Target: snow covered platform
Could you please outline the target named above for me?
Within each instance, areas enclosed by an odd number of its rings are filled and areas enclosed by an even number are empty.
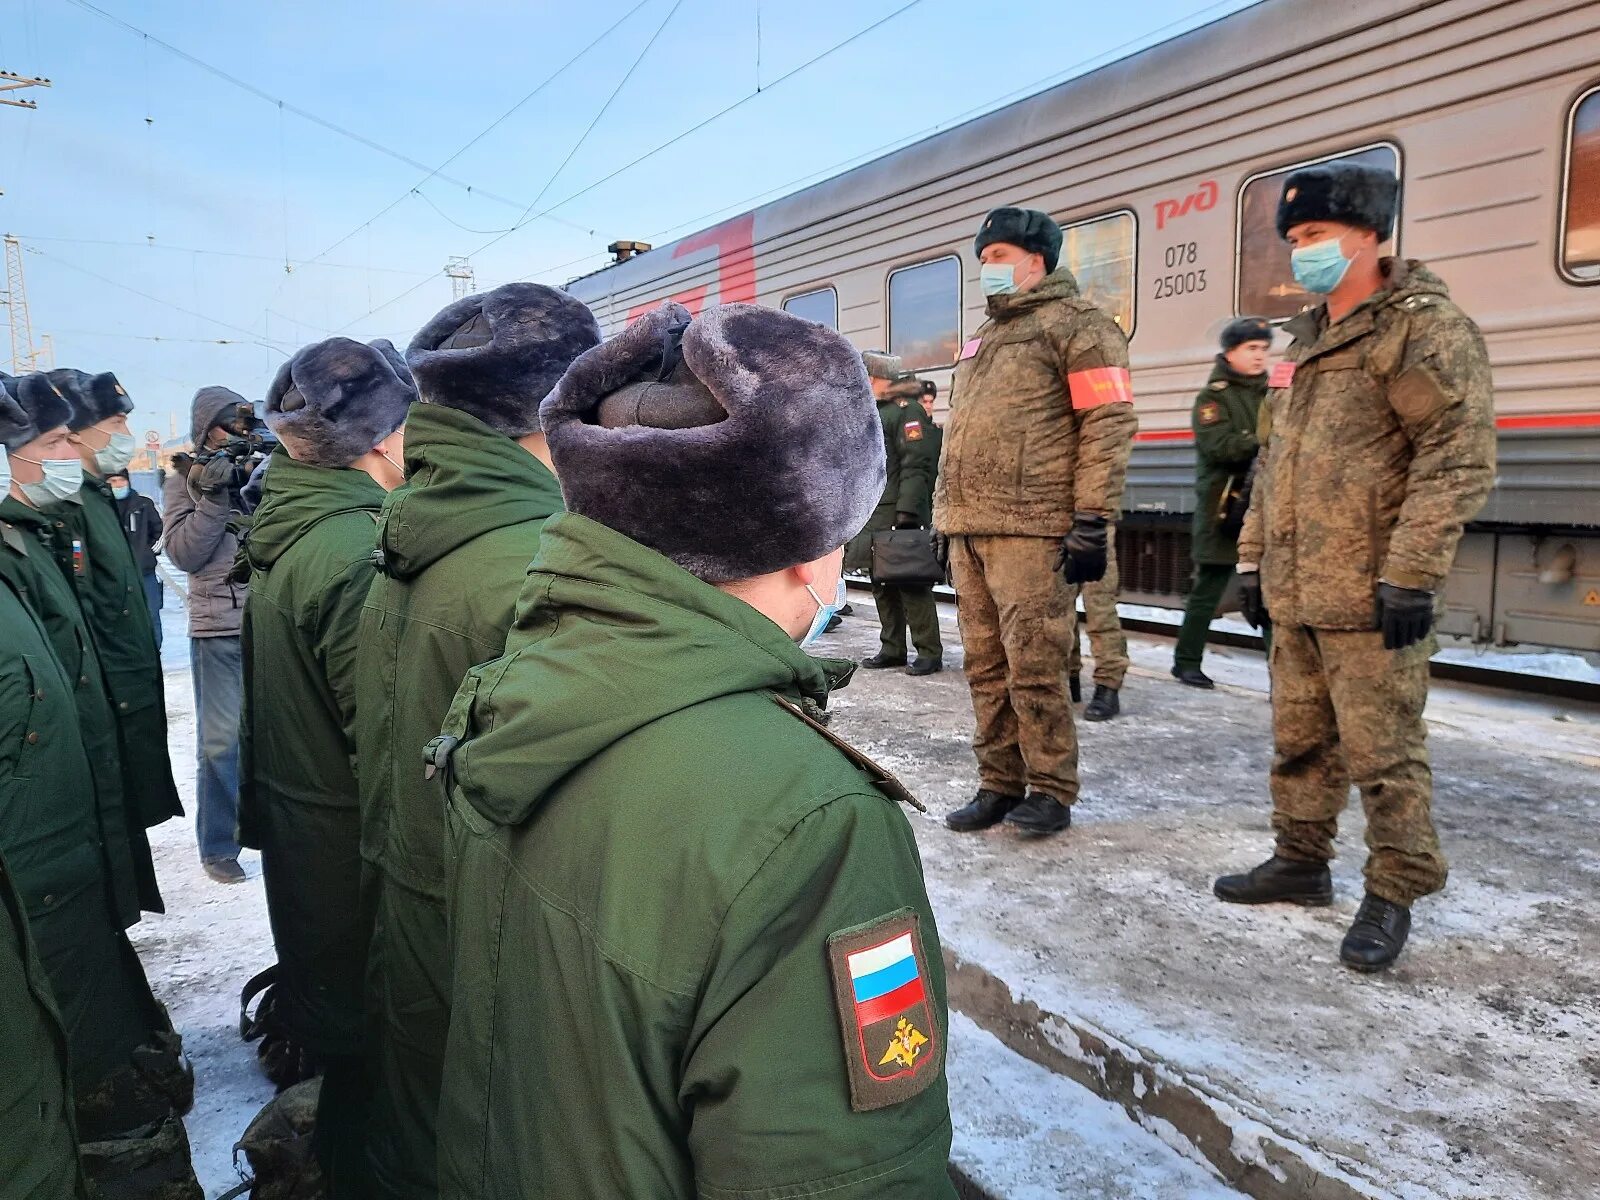
[[[1133,636],[1121,718],[1080,728],[1084,790],[1070,833],[1029,841],[1006,829],[957,836],[940,823],[977,786],[968,740],[972,724],[952,609],[943,605],[947,672],[925,679],[865,670],[835,699],[835,729],[895,771],[932,812],[914,818],[951,971],[951,1006],[959,1011],[951,1069],[959,1123],[955,1159],[995,1195],[1146,1195],[1129,1187],[1094,1190],[1062,1163],[1056,1192],[1034,1181],[1035,1155],[994,1153],[993,1126],[1014,1119],[1069,1130],[1080,1116],[1059,1091],[1019,1083],[997,1086],[961,1048],[973,1024],[1054,1074],[1084,1085],[1241,1192],[1260,1198],[1593,1198],[1600,1187],[1600,913],[1600,842],[1600,710],[1437,683],[1428,709],[1436,784],[1435,814],[1453,875],[1447,891],[1418,904],[1411,943],[1397,968],[1368,978],[1340,966],[1336,948],[1361,896],[1362,814],[1353,802],[1341,831],[1333,909],[1233,908],[1211,898],[1213,876],[1252,865],[1270,852],[1266,784],[1270,750],[1265,664],[1257,652],[1223,649],[1207,653],[1216,692],[1190,690],[1169,677],[1171,641]],[[871,603],[856,599],[856,612],[821,650],[862,658],[877,646]]]

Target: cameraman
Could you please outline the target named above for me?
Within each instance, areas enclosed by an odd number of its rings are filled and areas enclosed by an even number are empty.
[[[229,581],[248,508],[239,493],[262,456],[261,425],[248,401],[224,386],[201,387],[192,403],[191,430],[195,459],[186,472],[175,469],[164,485],[165,549],[170,561],[189,576],[188,617],[197,727],[196,833],[202,864],[209,878],[222,883],[240,883],[246,878],[238,860],[237,834],[239,727],[242,688],[240,634],[248,585]]]

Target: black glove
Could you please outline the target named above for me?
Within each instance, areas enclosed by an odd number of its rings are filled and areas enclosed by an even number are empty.
[[[915,529],[920,528],[922,523],[914,513],[901,511],[896,513],[894,524],[895,529]]]
[[[1389,650],[1404,649],[1422,640],[1431,629],[1434,617],[1434,594],[1429,591],[1404,587],[1380,581],[1376,593],[1378,622],[1383,634],[1384,647]]]
[[[228,491],[235,477],[235,462],[225,454],[216,453],[203,463],[198,463],[190,469],[186,480],[191,490],[203,495],[214,495]]]
[[[1260,574],[1258,570],[1238,573],[1241,590],[1241,612],[1244,619],[1253,629],[1268,629],[1271,625],[1271,619],[1265,603],[1261,587]]]
[[[1056,566],[1069,584],[1081,584],[1098,581],[1104,577],[1107,567],[1107,548],[1108,522],[1106,517],[1094,514],[1075,513],[1071,530],[1062,540]]]
[[[948,574],[949,568],[949,539],[947,535],[936,530],[930,533],[930,543],[933,555],[938,563]]]

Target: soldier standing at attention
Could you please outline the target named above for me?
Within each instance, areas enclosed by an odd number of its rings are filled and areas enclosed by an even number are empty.
[[[420,395],[407,414],[405,434],[406,483],[387,497],[378,531],[378,571],[362,612],[354,691],[364,853],[377,896],[367,983],[377,1069],[368,1148],[375,1196],[398,1200],[429,1200],[437,1195],[435,1122],[449,1020],[450,968],[445,906],[446,828],[437,783],[423,778],[421,747],[439,732],[457,687],[470,668],[500,655],[544,521],[564,509],[538,407],[575,356],[600,342],[599,324],[586,306],[560,290],[521,281],[451,303],[417,333],[406,353]]]
[[[1221,349],[1209,379],[1194,401],[1192,421],[1196,452],[1196,507],[1193,518],[1190,554],[1195,570],[1175,651],[1172,675],[1187,686],[1210,690],[1215,684],[1201,669],[1207,631],[1236,568],[1238,526],[1228,524],[1233,512],[1241,519],[1259,443],[1257,433],[1259,411],[1267,386],[1266,365],[1273,335],[1272,326],[1260,318],[1244,317],[1227,324],[1220,338]]]
[[[882,530],[924,528],[930,523],[932,495],[938,457],[931,434],[932,421],[920,403],[922,385],[897,356],[870,352],[863,355],[884,433],[887,481],[882,498],[864,530],[851,544],[853,569],[871,569],[871,534]],[[906,674],[921,676],[942,671],[942,643],[932,586],[912,586],[874,581],[871,585],[881,624],[879,652],[861,662],[869,670],[904,666],[907,662],[907,625],[917,654]]]
[[[241,843],[260,849],[268,910],[279,966],[275,1005],[289,1036],[324,1063],[314,1142],[331,1200],[365,1196],[369,1172],[363,1138],[368,1094],[364,1013],[365,965],[373,927],[363,898],[356,751],[355,665],[361,612],[375,574],[373,556],[378,515],[387,492],[402,483],[402,423],[415,394],[409,373],[392,345],[383,339],[368,345],[338,336],[304,348],[281,367],[267,395],[265,420],[280,440],[241,553],[251,572],[242,636],[244,683],[239,821]]]
[[[1485,346],[1475,323],[1450,300],[1444,283],[1419,262],[1378,255],[1394,226],[1399,184],[1394,175],[1364,166],[1326,164],[1289,175],[1278,209],[1277,230],[1293,247],[1293,271],[1302,286],[1326,299],[1287,323],[1294,341],[1271,377],[1265,415],[1272,427],[1238,548],[1245,614],[1254,626],[1273,622],[1271,661],[1275,753],[1271,777],[1276,853],[1249,873],[1218,878],[1215,893],[1229,902],[1329,905],[1336,823],[1354,781],[1367,813],[1366,893],[1340,951],[1345,964],[1371,972],[1393,964],[1408,938],[1412,902],[1443,888],[1448,870],[1431,819],[1431,779],[1423,719],[1437,590],[1449,571],[1464,524],[1480,509],[1493,483],[1495,459],[1492,382]]]
[[[987,216],[975,240],[989,319],[961,349],[935,499],[935,545],[946,550],[957,593],[967,677],[975,711],[979,789],[973,800],[947,817],[950,829],[983,830],[1005,819],[1026,833],[1049,834],[1068,828],[1078,791],[1077,742],[1065,676],[1074,623],[1074,588],[1100,579],[1106,572],[1110,526],[1119,510],[1135,425],[1125,335],[1112,317],[1082,296],[1069,269],[1057,267],[1063,234],[1054,219],[1036,210],[1000,207]]]
[[[943,1065],[947,1024],[940,946],[899,784],[814,720],[852,665],[805,652],[842,599],[842,551],[882,499],[883,437],[859,353],[841,334],[779,311],[739,303],[712,307],[697,319],[670,302],[576,360],[540,411],[569,511],[546,522],[502,657],[469,671],[431,758],[447,779],[454,993],[439,1122],[440,1194],[448,1200],[815,1196],[829,1200],[955,1200],[947,1169],[951,1130]]]

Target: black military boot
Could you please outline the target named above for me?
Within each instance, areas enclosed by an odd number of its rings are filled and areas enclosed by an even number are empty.
[[[1333,903],[1331,873],[1326,862],[1310,862],[1287,859],[1275,856],[1246,873],[1219,877],[1214,884],[1214,895],[1229,903],[1252,904],[1288,902],[1310,907],[1322,907]]]
[[[1188,686],[1208,690],[1215,688],[1214,681],[1209,677],[1198,667],[1181,667],[1176,665],[1171,669],[1171,674],[1182,683]]]
[[[924,656],[919,654],[907,670],[907,674],[913,676],[924,676],[942,671],[943,665],[941,657]]]
[[[907,660],[904,655],[896,656],[889,656],[880,652],[863,660],[861,666],[866,669],[881,669],[907,666]]]
[[[1071,808],[1047,794],[1033,792],[1007,815],[1006,822],[1022,832],[1039,835],[1055,834],[1066,829],[1071,825]]]
[[[1096,685],[1093,697],[1086,706],[1083,715],[1085,720],[1098,722],[1112,719],[1120,713],[1119,690],[1105,685]]]
[[[947,815],[945,822],[948,828],[960,832],[978,831],[989,828],[1003,820],[1007,814],[1024,801],[1021,796],[1004,794],[988,789],[979,789],[971,802]]]
[[[1398,958],[1407,940],[1411,921],[1409,907],[1389,901],[1367,892],[1353,922],[1342,943],[1340,951],[1341,960],[1353,969],[1365,973],[1375,972],[1391,966]]]
[[[1075,704],[1082,702],[1082,694],[1081,679],[1078,672],[1073,672],[1069,674],[1069,691],[1070,701]]]

